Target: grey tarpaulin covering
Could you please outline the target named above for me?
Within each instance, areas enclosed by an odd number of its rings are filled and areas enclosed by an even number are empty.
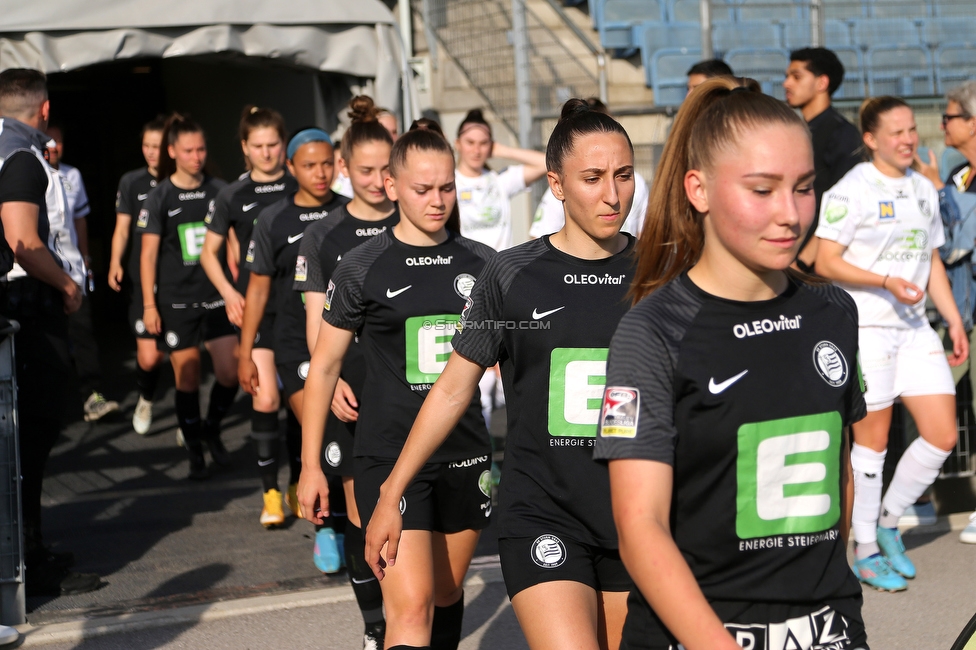
[[[401,71],[405,69],[399,37],[391,12],[378,0],[164,0],[0,0],[0,69],[31,66],[47,73],[67,71],[112,60],[148,57],[180,57],[219,53],[234,53],[280,60],[320,71],[339,73],[373,80],[372,93],[380,106],[401,107]]]

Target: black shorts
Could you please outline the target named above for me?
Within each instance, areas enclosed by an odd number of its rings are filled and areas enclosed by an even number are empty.
[[[201,303],[197,306],[188,306],[184,308],[175,308],[170,305],[159,305],[162,322],[162,336],[157,339],[157,348],[163,351],[173,351],[197,347],[203,342],[234,335],[234,329],[227,318],[223,300],[206,303],[206,307]]]
[[[540,530],[539,535],[532,537],[501,538],[498,542],[499,554],[503,576],[510,599],[522,590],[545,582],[558,581],[571,581],[581,583],[601,592],[629,592],[634,585],[617,550],[580,543],[561,533],[553,533]]]
[[[130,326],[134,335],[137,339],[143,339],[159,341],[160,336],[149,334],[143,321],[144,309],[144,302],[141,287],[134,283],[129,283],[130,298],[128,314]]]
[[[274,325],[274,313],[266,313],[263,315],[259,325],[258,330],[252,347],[256,349],[273,349],[274,335],[273,337]]]
[[[323,469],[325,474],[329,476],[354,476],[355,464],[353,454],[356,422],[347,423],[338,419],[330,410],[325,430],[323,453],[324,460]]]
[[[468,530],[482,530],[488,526],[492,508],[491,497],[491,455],[486,455],[459,461],[427,463],[408,487],[400,503],[400,510],[403,517],[402,528],[406,530],[424,530],[448,534]],[[367,525],[378,500],[381,486],[391,473],[396,460],[371,457],[356,457],[355,495],[363,526]]]
[[[309,369],[309,360],[279,361],[276,358],[276,366],[281,392],[286,399],[290,398],[293,394],[303,390]]]

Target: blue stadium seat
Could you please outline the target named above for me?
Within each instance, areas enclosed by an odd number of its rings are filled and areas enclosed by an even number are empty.
[[[799,20],[784,21],[780,22],[783,32],[783,46],[791,50],[811,46],[811,24],[809,20],[803,19]],[[824,23],[824,45],[829,48],[840,47],[847,47],[851,45],[851,25],[844,21],[828,19]]]
[[[853,25],[849,21],[829,18],[824,21],[824,45],[829,48],[848,46],[853,45],[852,36]]]
[[[890,45],[876,45],[867,51],[868,89],[871,96],[885,95],[906,96],[923,96],[936,94],[930,52],[922,46]]]
[[[777,29],[771,21],[743,21],[735,23],[713,23],[712,42],[717,55],[738,48],[777,48],[781,46],[780,37]]]
[[[823,13],[827,18],[832,19],[845,20],[855,18],[865,17],[868,15],[867,11],[866,0],[823,0]]]
[[[648,22],[634,28],[635,32],[634,40],[641,49],[641,58],[645,71],[649,70],[652,55],[658,50],[666,48],[680,48],[691,49],[699,47],[701,43],[701,29],[699,23],[689,22],[666,23],[660,22],[652,23]]]
[[[681,103],[685,97],[687,86],[687,70],[701,59],[701,50],[697,48],[668,48],[658,50],[652,55],[649,67],[645,66],[645,75],[651,75],[647,84],[653,88],[655,104],[661,106],[675,106]]]
[[[632,27],[646,21],[666,21],[666,14],[662,0],[598,0],[598,11],[602,12],[599,29],[600,42],[607,49],[630,49],[639,46],[632,39]]]
[[[868,7],[869,15],[876,18],[923,18],[928,16],[928,8],[925,2],[918,0],[869,0]]]
[[[875,47],[888,48],[899,46],[913,47],[921,43],[920,33],[918,24],[914,20],[895,18],[877,18],[875,19],[858,19],[854,21],[854,43],[863,49],[868,50]]]
[[[931,48],[936,49],[944,45],[976,45],[976,17],[955,17],[949,18],[942,17],[926,19],[922,24],[923,42]]]
[[[792,4],[789,0],[732,0],[736,19],[741,21],[752,20],[793,20],[801,17],[800,6]]]
[[[731,50],[725,55],[725,60],[737,75],[751,77],[759,82],[764,93],[781,99],[785,98],[782,84],[785,78],[785,72],[789,64],[789,52],[780,48],[761,48],[745,47]]]
[[[866,96],[864,78],[865,67],[863,60],[863,54],[859,48],[852,46],[837,46],[832,49],[839,58],[845,69],[844,80],[841,86],[834,94],[835,99],[859,98]]]
[[[700,0],[668,0],[668,20],[675,22],[700,22]],[[725,3],[720,0],[713,0],[711,8],[711,18],[713,23],[729,21],[734,20],[733,6]]]
[[[937,83],[937,93],[944,94],[953,87],[967,81],[976,79],[976,46],[970,45],[952,46],[948,45],[940,48],[935,55],[935,67]]]
[[[946,16],[969,17],[974,15],[973,3],[968,0],[933,0],[932,7],[933,15],[938,16]]]

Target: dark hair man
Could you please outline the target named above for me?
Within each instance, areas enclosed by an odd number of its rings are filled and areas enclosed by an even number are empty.
[[[696,87],[708,79],[719,76],[733,76],[733,72],[729,65],[720,59],[710,59],[701,61],[693,65],[687,72],[688,82],[687,88],[689,93]]]
[[[70,553],[53,553],[43,546],[41,531],[41,486],[45,463],[60,432],[70,370],[66,314],[77,311],[82,301],[82,288],[70,273],[75,270],[61,251],[72,242],[65,242],[66,194],[59,175],[45,162],[48,137],[44,133],[50,110],[44,74],[35,70],[10,69],[0,73],[0,216],[6,241],[14,253],[17,264],[0,282],[0,315],[19,321],[21,328],[14,340],[17,370],[23,518],[27,595],[55,596],[86,592],[98,588],[100,581],[97,575],[75,573],[67,570],[74,560]]]
[[[843,81],[845,69],[835,53],[823,47],[799,49],[791,52],[791,61],[783,83],[787,105],[800,110],[811,131],[816,175],[814,186],[816,201],[815,219],[798,256],[797,264],[802,270],[811,271],[817,254],[817,243],[813,236],[819,221],[820,201],[823,193],[834,185],[861,160],[857,152],[861,146],[861,137],[858,129],[832,108],[831,98]]]

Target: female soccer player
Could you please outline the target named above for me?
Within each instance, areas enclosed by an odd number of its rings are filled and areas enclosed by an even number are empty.
[[[613,508],[622,557],[636,586],[629,599],[622,647],[700,650],[866,648],[860,586],[847,565],[844,540],[851,501],[846,429],[865,413],[857,364],[856,305],[842,289],[804,283],[788,272],[814,214],[812,144],[805,122],[783,103],[744,87],[733,77],[707,80],[689,94],[677,116],[653,182],[648,218],[638,248],[638,267],[631,291],[638,302],[620,323],[611,343],[595,458],[608,460]]]
[[[627,291],[634,272],[633,239],[619,233],[634,197],[633,152],[629,137],[617,122],[577,99],[568,101],[549,140],[547,158],[549,183],[555,197],[566,205],[566,224],[555,234],[501,252],[489,262],[466,305],[461,329],[452,341],[455,351],[420,413],[391,476],[384,484],[367,533],[368,561],[381,576],[384,564],[400,567],[408,560],[396,558],[402,519],[397,505],[412,479],[451,432],[475,390],[485,369],[500,361],[510,411],[505,473],[500,489],[499,551],[507,590],[531,648],[618,648],[626,610],[626,596],[632,584],[620,559],[610,509],[609,481],[606,467],[591,460],[608,346],[618,322],[628,309]],[[515,329],[485,327],[486,323],[524,323]],[[389,543],[386,561],[380,561],[380,549]]]
[[[160,148],[166,121],[160,117],[144,125],[142,132],[142,152],[147,166],[127,173],[119,181],[116,204],[116,223],[113,235],[108,283],[115,292],[121,292],[124,275],[128,271],[130,298],[129,318],[137,344],[136,385],[139,395],[132,422],[134,430],[141,435],[147,434],[152,422],[152,405],[159,376],[159,368],[164,360],[164,355],[157,346],[157,338],[147,332],[142,318],[144,307],[139,269],[141,256],[141,236],[133,236],[135,225],[134,217],[140,214],[143,204],[158,183]],[[123,270],[123,261],[130,238],[132,243],[127,270]]]
[[[143,321],[149,334],[161,335],[159,349],[169,351],[176,382],[176,414],[190,458],[190,478],[197,480],[209,477],[201,443],[206,443],[213,461],[219,465],[229,465],[229,457],[220,439],[220,422],[231,406],[237,391],[234,354],[235,338],[220,296],[200,266],[199,261],[206,230],[204,220],[218,193],[227,183],[204,175],[207,152],[205,135],[201,127],[189,118],[175,113],[167,122],[160,159],[160,174],[163,179],[147,200],[138,218],[137,229],[142,235],[141,278],[144,307]],[[211,355],[216,379],[211,390],[207,418],[201,423],[199,397],[201,341]]]
[[[370,406],[360,412],[357,425],[355,491],[361,519],[367,522],[416,415],[451,352],[450,341],[466,299],[492,250],[457,234],[449,221],[455,201],[454,159],[450,144],[439,134],[423,127],[399,137],[390,154],[390,177],[384,181],[389,199],[399,202],[400,223],[344,255],[329,283],[321,325],[309,374],[303,425],[303,469],[298,497],[306,517],[319,525],[329,513],[329,492],[321,467],[323,432],[344,357],[358,330],[366,360],[366,380],[360,400]],[[402,567],[391,568],[381,586],[387,618],[386,648],[456,648],[460,638],[463,603],[462,582],[490,510],[490,490],[483,479],[490,466],[490,444],[476,396],[467,395],[464,414],[449,440],[435,453],[400,501],[404,522]]]
[[[300,240],[309,224],[324,218],[348,201],[335,195],[330,188],[334,173],[334,152],[331,140],[323,130],[314,127],[300,130],[290,140],[287,147],[288,169],[297,182],[297,191],[260,211],[243,262],[250,272],[240,343],[238,376],[243,389],[252,396],[279,380],[291,411],[300,423],[304,385],[308,371],[310,355],[305,338],[305,311],[301,295],[292,290]],[[264,507],[260,521],[266,528],[279,525],[285,521],[277,479],[278,436],[268,435],[257,439],[259,464],[264,484]],[[273,355],[278,375],[262,376],[255,361],[254,347],[268,303],[274,304]],[[300,516],[296,493],[301,466],[301,432],[299,427],[289,427],[286,441],[291,475],[286,500],[295,516]]]
[[[358,245],[395,226],[400,219],[395,204],[386,196],[385,181],[389,174],[389,160],[393,140],[379,120],[380,112],[368,96],[356,96],[350,103],[351,126],[344,133],[341,146],[340,166],[350,180],[353,193],[352,201],[306,229],[300,248],[295,270],[294,290],[303,292],[306,308],[306,332],[309,350],[313,351],[321,324],[328,283],[339,259]],[[344,527],[339,515],[338,494],[333,494],[332,522],[327,519],[315,536],[342,535],[347,571],[365,621],[364,648],[383,648],[385,630],[380,587],[363,557],[364,547],[362,526],[354,496],[353,442],[365,380],[365,359],[361,346],[353,339],[343,361],[323,439],[325,471],[343,493],[348,521]],[[319,569],[328,572],[336,570],[318,554],[314,558]],[[329,548],[327,544],[319,544],[318,549]]]
[[[284,168],[284,151],[287,138],[284,120],[276,110],[247,106],[243,111],[239,127],[239,136],[244,157],[250,171],[219,193],[211,211],[205,220],[207,231],[201,255],[201,264],[223,299],[230,322],[238,328],[242,326],[246,291],[250,272],[244,260],[258,214],[266,207],[298,190],[296,181]],[[267,457],[261,455],[261,450],[268,445],[277,450],[279,398],[273,344],[274,306],[269,306],[258,328],[251,356],[258,371],[260,387],[252,399],[252,437],[259,447],[258,466],[265,493],[277,489],[277,454]],[[227,255],[236,260],[237,278],[233,283],[225,274],[225,267],[221,260],[221,250],[232,234],[238,246],[228,246]],[[284,521],[280,506],[270,517],[277,523]],[[289,425],[294,431],[293,436],[301,434],[295,418],[289,418]],[[260,521],[266,525],[267,514],[263,510]],[[279,492],[272,500],[280,504],[281,496]]]
[[[820,239],[816,270],[848,291],[857,303],[860,328],[859,343],[866,386],[867,418],[854,426],[854,442],[851,458],[857,490],[853,513],[853,529],[856,546],[855,572],[863,582],[880,590],[895,591],[907,588],[905,579],[916,576],[916,569],[906,554],[896,522],[935,480],[957,441],[954,381],[949,366],[962,364],[969,354],[968,341],[938,250],[945,241],[937,191],[930,181],[910,169],[919,140],[912,109],[903,101],[890,96],[867,99],[859,112],[864,142],[873,160],[857,165],[824,195],[817,235]],[[894,399],[899,397],[915,420],[920,436],[905,451],[882,501],[882,476]],[[924,301],[926,291],[947,323],[953,349],[947,362],[942,342],[926,320]]]

